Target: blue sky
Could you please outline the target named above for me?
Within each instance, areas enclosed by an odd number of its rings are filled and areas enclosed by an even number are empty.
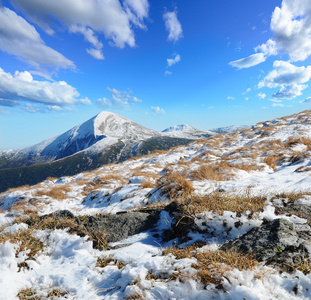
[[[105,110],[114,112],[155,130],[162,130],[172,125],[185,123],[203,129],[238,124],[249,124],[309,109],[311,101],[309,83],[311,76],[311,2],[302,0],[271,0],[253,1],[247,0],[195,1],[131,0],[0,0],[0,149],[4,149],[28,146],[59,134]]]

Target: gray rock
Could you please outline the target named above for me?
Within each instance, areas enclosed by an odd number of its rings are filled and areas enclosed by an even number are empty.
[[[141,232],[149,230],[155,227],[157,222],[159,218],[159,211],[137,212],[121,212],[116,214],[106,215],[88,216],[84,218],[79,218],[74,216],[70,211],[66,210],[60,210],[48,215],[40,217],[43,219],[47,217],[51,217],[57,220],[64,218],[74,219],[77,224],[83,226],[87,231],[95,236],[98,232],[106,234],[106,238],[107,242],[116,242],[126,238],[129,236],[137,234]],[[77,231],[76,233],[83,236],[83,232]]]
[[[252,252],[256,257],[260,261],[265,261],[271,258],[284,250],[289,246],[293,246],[297,247],[299,245],[298,241],[299,237],[296,231],[293,223],[284,219],[276,219],[271,222],[261,225],[260,227],[254,228],[242,236],[223,245],[221,249],[229,249],[233,248],[246,254]]]
[[[107,242],[114,242],[119,241],[128,237],[153,228],[155,227],[159,217],[157,213],[133,212],[127,212],[123,213],[118,213],[114,215],[89,216],[83,223],[83,224],[87,230],[92,232],[101,231],[105,232],[107,235]]]
[[[311,224],[311,206],[303,204],[288,203],[283,206],[277,206],[275,210],[276,214],[284,214],[289,216],[294,215],[298,216],[298,217],[307,219],[309,223],[310,222]]]
[[[295,270],[299,264],[307,262],[307,263],[311,263],[311,234],[309,225],[296,227],[292,222],[282,218],[280,219],[276,219],[271,222],[262,224],[260,227],[254,228],[242,236],[223,245],[220,249],[225,250],[234,249],[246,254],[253,253],[256,259],[265,263],[271,265],[287,272],[291,272]]]

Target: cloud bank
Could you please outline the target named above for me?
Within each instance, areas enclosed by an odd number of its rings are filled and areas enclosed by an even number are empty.
[[[44,105],[45,109],[52,110],[61,110],[67,106],[73,106],[77,104],[83,104],[87,105],[92,104],[88,98],[80,98],[80,95],[76,89],[63,81],[56,82],[44,81],[38,81],[34,80],[31,74],[27,71],[21,72],[16,71],[14,75],[7,73],[2,69],[0,67],[0,106],[12,107],[16,107],[23,103],[28,102],[27,107],[35,107],[32,103]]]

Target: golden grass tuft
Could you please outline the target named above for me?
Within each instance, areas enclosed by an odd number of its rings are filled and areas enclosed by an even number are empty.
[[[236,212],[238,216],[247,211],[254,213],[263,211],[267,197],[263,196],[238,195],[234,194],[232,195],[216,192],[207,195],[201,196],[195,195],[184,197],[179,197],[176,201],[181,205],[183,214],[189,216],[207,211],[212,211],[216,213],[223,214],[224,211],[229,211]]]
[[[170,198],[174,198],[178,195],[186,195],[191,194],[194,190],[194,188],[191,181],[187,180],[185,175],[176,172],[170,171],[165,175],[158,179],[157,185],[162,187],[162,190],[163,194],[168,194]]]
[[[194,171],[191,175],[194,179],[199,180],[205,180],[205,179],[209,180],[224,181],[228,180],[231,175],[232,177],[232,166],[225,161],[221,161],[216,163],[215,164],[203,165],[196,171]]]
[[[245,270],[252,270],[258,267],[259,264],[252,254],[245,255],[241,253],[234,250],[228,250],[224,251],[220,250],[212,251],[210,250],[198,251],[197,246],[199,246],[194,244],[184,248],[180,248],[170,247],[163,250],[162,253],[164,255],[173,254],[177,259],[192,258],[196,258],[197,262],[193,266],[197,271],[194,275],[204,284],[220,284],[221,282],[232,269]],[[177,279],[180,275],[181,278],[188,276],[186,274],[181,273],[177,274]],[[173,277],[168,279],[176,279],[176,275]]]
[[[197,270],[197,276],[200,281],[204,284],[208,284],[212,283],[216,284],[220,284],[223,278],[227,275],[228,271],[233,269],[246,270],[252,270],[258,267],[259,265],[258,261],[254,259],[252,254],[245,255],[239,252],[232,250],[224,251],[218,250],[214,251],[206,250],[208,251],[200,252],[196,253],[195,257],[197,260],[197,264],[194,266]]]
[[[263,162],[269,166],[269,167],[275,171],[277,170],[277,165],[284,159],[284,155],[280,153],[276,153],[278,154],[271,154],[267,156],[263,159]]]
[[[71,191],[70,187],[67,185],[58,185],[48,190],[46,190],[42,189],[38,190],[34,193],[34,196],[37,197],[47,196],[58,200],[63,200],[67,198],[67,193]]]
[[[44,247],[44,245],[41,241],[37,239],[32,235],[34,229],[30,228],[28,229],[20,230],[13,233],[2,233],[0,236],[0,243],[3,244],[7,241],[9,241],[14,244],[19,244],[19,246],[16,253],[16,257],[21,252],[27,249],[29,249],[28,257],[32,259],[38,252],[43,251]]]

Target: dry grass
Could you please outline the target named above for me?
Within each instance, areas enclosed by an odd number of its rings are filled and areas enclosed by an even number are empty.
[[[67,185],[58,185],[48,190],[47,190],[42,189],[38,190],[34,193],[34,196],[37,197],[47,196],[58,200],[63,200],[67,198],[67,193],[71,191],[71,188]]]
[[[116,259],[110,256],[108,257],[98,257],[96,264],[96,267],[103,268],[107,266],[108,265],[115,265],[119,268],[117,269],[121,269],[126,265],[123,261],[119,260]]]
[[[155,188],[156,186],[156,184],[150,181],[144,181],[140,183],[140,184],[143,189],[146,188]]]
[[[193,172],[191,175],[194,179],[199,180],[203,180],[207,179],[208,180],[225,181],[229,179],[232,174],[232,166],[225,161],[221,161],[211,165],[205,165],[201,166],[198,170]]]
[[[289,193],[281,193],[277,194],[273,197],[271,199],[272,202],[275,198],[276,199],[282,198],[287,199],[288,203],[293,203],[307,195],[311,195],[311,192],[293,192]]]
[[[108,244],[106,240],[106,232],[88,231],[83,225],[83,222],[86,218],[81,215],[80,219],[82,223],[81,225],[76,222],[75,219],[69,217],[65,218],[55,219],[52,217],[43,217],[45,218],[40,217],[34,212],[32,215],[18,219],[17,218],[16,223],[26,223],[29,227],[29,231],[38,230],[43,230],[48,229],[52,230],[59,229],[68,229],[68,234],[78,234],[82,236],[89,236],[89,239],[93,241],[93,247],[97,249],[107,249],[109,248]]]
[[[28,185],[22,185],[24,186],[20,186],[15,188],[11,188],[6,191],[5,194],[10,193],[16,191],[26,190],[25,191],[29,190],[30,186]]]
[[[276,153],[278,154],[271,154],[267,156],[262,161],[275,171],[277,170],[277,165],[281,163],[284,159],[284,155],[280,153]]]
[[[66,290],[60,287],[51,287],[49,288],[43,289],[45,293],[43,294],[45,294],[44,298],[40,295],[41,296],[38,295],[36,290],[30,289],[25,289],[19,292],[16,296],[19,300],[26,300],[33,299],[31,300],[53,299],[63,297],[69,294]],[[40,291],[40,294],[42,294],[42,288]],[[67,298],[66,296],[65,299]]]
[[[125,298],[123,299],[128,300],[143,299],[145,299],[145,297],[139,293],[137,292],[133,293],[135,294],[125,296]]]
[[[27,249],[31,251],[27,254],[30,259],[33,259],[36,254],[44,249],[44,245],[41,241],[37,239],[32,235],[33,231],[33,229],[26,229],[24,230],[20,230],[16,232],[12,233],[2,233],[0,236],[0,243],[3,244],[7,241],[9,241],[14,244],[19,244],[19,248],[17,249],[16,256],[21,252]]]
[[[202,252],[198,252],[195,256],[197,260],[197,263],[194,267],[198,269],[197,274],[198,277],[203,284],[208,284],[212,283],[216,284],[220,284],[222,280],[227,274],[227,273],[233,269],[246,270],[252,270],[259,266],[258,262],[251,254],[247,255],[237,252],[233,250],[223,251],[219,250],[215,251],[210,251],[209,250]]]
[[[287,140],[286,145],[286,147],[289,148],[298,144],[302,144],[306,146],[307,146],[307,150],[310,151],[311,149],[311,138],[307,137],[291,137]]]
[[[162,189],[163,194],[168,194],[170,198],[174,198],[178,196],[179,195],[186,195],[191,194],[194,190],[194,186],[193,188],[192,182],[186,179],[186,176],[176,172],[170,171],[172,172],[169,172],[165,175],[160,178],[157,182],[158,187],[159,186],[163,188]]]
[[[178,259],[191,258],[193,257],[197,259],[197,263],[192,266],[198,271],[194,275],[204,284],[220,284],[221,282],[232,269],[245,270],[252,270],[258,267],[259,265],[258,261],[254,258],[252,254],[245,255],[239,252],[232,250],[223,251],[221,250],[212,251],[210,250],[206,250],[203,252],[197,250],[198,245],[193,245],[183,248],[176,248],[172,247],[164,249],[162,253],[164,255],[170,254],[174,255]],[[179,274],[182,278],[184,274],[180,273]],[[175,277],[170,279],[176,279]]]
[[[189,216],[207,211],[211,211],[223,214],[224,211],[229,211],[236,212],[238,216],[247,211],[249,211],[252,213],[263,211],[263,207],[265,206],[266,197],[264,196],[235,195],[231,195],[215,192],[208,195],[200,196],[196,196],[179,197],[177,200],[182,208],[183,214]]]

